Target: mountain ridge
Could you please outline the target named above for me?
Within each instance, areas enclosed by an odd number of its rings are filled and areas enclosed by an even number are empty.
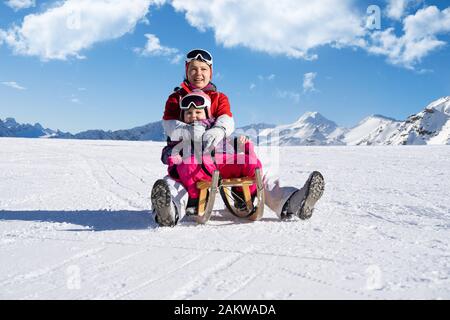
[[[304,145],[403,145],[450,144],[450,96],[445,96],[431,102],[422,110],[407,117],[404,121],[378,114],[373,114],[364,118],[357,124],[350,128],[341,127],[316,111],[307,111],[291,124],[276,125],[264,123],[251,124],[237,128],[234,134],[246,134],[254,141],[258,141],[261,145],[274,144],[287,146]],[[52,138],[61,139],[123,140],[140,141],[165,141],[166,139],[161,121],[152,122],[147,124],[129,129],[115,130],[88,130],[74,134],[45,128],[38,123],[32,124],[18,124],[14,118],[6,118],[3,122],[0,118],[0,137]]]

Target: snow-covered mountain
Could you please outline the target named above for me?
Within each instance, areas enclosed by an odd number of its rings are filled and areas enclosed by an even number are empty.
[[[386,141],[400,126],[402,122],[391,118],[385,117],[381,115],[373,115],[364,119],[357,125],[349,130],[345,135],[343,140],[345,144],[350,145],[384,145]]]
[[[263,123],[247,125],[236,129],[235,134],[245,134],[262,145],[275,144],[288,146],[295,145],[399,145],[442,144],[450,145],[450,95],[430,103],[425,109],[409,117],[404,121],[400,121],[380,115],[373,115],[366,118],[350,129],[340,127],[334,122],[326,118],[317,112],[306,112],[298,120],[291,124],[277,126],[270,124]],[[161,121],[151,123],[130,129],[113,131],[95,130],[90,130],[74,134],[43,128],[38,122],[34,125],[26,124],[19,124],[12,118],[8,118],[4,121],[0,120],[0,137],[45,137],[69,139],[108,140],[165,141],[165,136]]]
[[[164,131],[162,125],[162,121],[158,121],[130,129],[112,131],[96,130],[91,130],[85,131],[75,134],[65,133],[59,132],[53,138],[71,139],[94,140],[118,140],[141,141],[165,141],[166,137],[165,138]]]
[[[120,140],[143,141],[164,141],[165,137],[161,121],[151,123],[130,129],[113,131],[95,130],[89,130],[74,134],[67,132],[63,132],[59,130],[55,130],[44,128],[38,123],[33,125],[29,124],[18,124],[14,118],[6,118],[3,122],[0,118],[0,137],[42,138],[69,139],[96,140]]]
[[[343,145],[342,139],[347,130],[347,129],[339,127],[337,124],[329,120],[317,112],[307,112],[294,123],[287,125],[282,125],[262,130],[259,134],[258,137],[261,144],[276,144],[284,146],[301,145]]]
[[[240,127],[235,129],[233,136],[244,135],[248,136],[252,141],[257,142],[258,140],[258,136],[261,131],[265,129],[275,128],[276,126],[277,125],[263,123],[259,123],[257,124],[253,124]]]
[[[14,118],[6,118],[4,121],[0,119],[0,137],[18,137],[27,138],[50,137],[57,133],[53,130],[47,128],[43,128],[38,122],[33,125],[29,124],[18,124]]]
[[[385,142],[385,144],[398,145],[413,145],[436,144],[450,144],[450,95],[439,99],[431,103],[422,111],[416,114],[409,116]]]
[[[274,128],[262,130],[258,136],[259,141],[263,141],[263,144],[296,145],[422,145],[426,144],[445,145],[450,145],[450,95],[434,101],[418,113],[410,116],[404,121],[400,121],[380,115],[373,115],[364,119],[354,127],[349,129],[340,127],[317,112],[307,112],[292,124],[278,126]]]

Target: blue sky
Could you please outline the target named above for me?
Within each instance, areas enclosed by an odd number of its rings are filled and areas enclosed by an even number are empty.
[[[232,111],[238,126],[260,122],[283,124],[292,123],[306,111],[317,111],[342,126],[352,126],[368,115],[378,114],[401,119],[419,111],[430,102],[442,96],[450,95],[450,9],[445,1],[396,0],[366,1],[345,1],[325,0],[316,5],[304,0],[281,0],[276,2],[259,0],[240,2],[189,0],[126,0],[112,5],[106,1],[67,0],[63,1],[0,0],[0,118],[13,117],[20,122],[39,122],[46,127],[75,133],[87,129],[124,129],[160,120],[167,97],[184,77],[183,55],[192,48],[203,47],[213,53],[215,61],[213,81],[230,99]],[[363,22],[377,17],[366,12],[369,5],[377,5],[380,10],[380,28],[364,28]]]

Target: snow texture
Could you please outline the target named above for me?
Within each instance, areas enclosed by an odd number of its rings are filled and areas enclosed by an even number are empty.
[[[0,138],[0,299],[318,299],[450,299],[450,293],[450,148],[446,146],[386,146],[280,147],[281,184],[301,187],[312,170],[322,171],[326,181],[325,195],[318,203],[313,217],[308,221],[293,220],[281,223],[267,207],[262,221],[249,222],[235,218],[224,209],[218,196],[211,221],[205,225],[197,225],[192,221],[185,221],[173,228],[158,228],[150,213],[150,192],[153,182],[164,175],[166,168],[160,163],[159,156],[163,143],[145,142]]]

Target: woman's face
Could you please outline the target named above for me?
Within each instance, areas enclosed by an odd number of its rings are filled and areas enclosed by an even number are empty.
[[[190,83],[199,89],[202,89],[208,85],[211,80],[211,71],[210,66],[206,63],[198,60],[194,60],[189,63],[187,74],[187,78]]]
[[[188,110],[184,111],[184,122],[189,124],[195,122],[193,121],[197,121],[206,119],[206,114],[204,109],[197,109],[193,107],[192,107]]]

